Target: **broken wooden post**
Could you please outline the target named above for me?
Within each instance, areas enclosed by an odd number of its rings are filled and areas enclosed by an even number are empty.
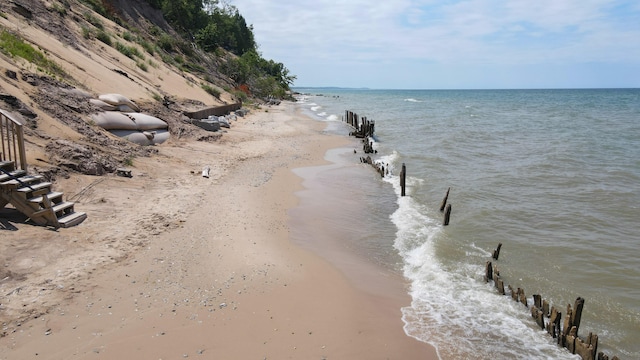
[[[402,165],[402,169],[400,175],[400,176],[401,196],[405,196],[406,192],[405,193],[406,183],[406,167],[404,162]]]
[[[441,203],[440,210],[441,212],[444,211],[448,198],[450,190],[450,187],[449,187]]]
[[[587,339],[587,344],[592,347],[592,353],[594,357],[594,359],[597,354],[598,342],[598,336],[597,334],[589,333],[589,335]]]
[[[563,347],[567,347],[567,338],[572,327],[573,326],[571,322],[573,312],[572,308],[570,304],[567,304],[567,309],[564,321],[562,330],[562,334],[559,337],[559,342],[557,343]]]
[[[449,225],[451,210],[451,204],[448,204],[446,207],[445,213],[444,216],[444,224],[445,226]]]
[[[498,277],[496,277],[494,282],[499,294],[504,295],[505,295],[504,283],[502,279]]]
[[[584,304],[584,299],[580,297],[578,297],[575,302],[573,311],[572,315],[571,324],[576,327],[576,331],[578,331],[580,324],[581,319],[581,315]]]
[[[551,313],[549,317],[549,321],[547,327],[547,332],[554,338],[556,338],[560,336],[560,331],[561,313],[557,311],[558,310],[554,307],[551,308]]]
[[[545,329],[544,318],[544,316],[540,308],[536,307],[537,306],[532,306],[531,311],[531,315],[535,320],[538,325],[543,330]]]
[[[518,297],[520,302],[527,307],[528,307],[527,299],[525,293],[524,289],[518,288]]]
[[[493,255],[493,259],[498,260],[500,251],[501,249],[502,243],[499,243],[496,249],[494,250]]]
[[[549,302],[545,299],[543,299],[542,304],[542,310],[544,315],[548,317],[549,317]]]
[[[487,282],[490,280],[493,280],[493,270],[492,263],[489,261],[487,261],[486,263],[486,267],[485,276],[484,278],[486,283]]]
[[[576,341],[577,337],[577,329],[574,325],[570,330],[568,335],[566,335],[565,340],[565,347],[573,354],[575,354]]]
[[[542,309],[542,299],[541,295],[537,294],[535,294],[531,297],[533,297],[534,305],[535,306],[539,309]]]

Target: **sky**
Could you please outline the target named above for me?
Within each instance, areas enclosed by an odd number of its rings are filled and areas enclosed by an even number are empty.
[[[640,87],[640,0],[634,0],[380,0],[229,0],[252,27],[259,51],[264,58],[280,62],[296,77],[294,87],[340,87],[386,89],[488,89],[541,88],[591,88]]]

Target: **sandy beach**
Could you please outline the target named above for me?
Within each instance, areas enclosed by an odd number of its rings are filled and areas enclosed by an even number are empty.
[[[291,102],[279,106],[260,109],[235,122],[222,139],[214,143],[174,140],[157,147],[159,154],[133,160],[132,178],[110,175],[99,177],[74,175],[55,184],[90,217],[79,226],[55,231],[19,222],[19,218],[9,219],[15,231],[2,231],[1,249],[4,271],[12,274],[0,282],[0,315],[3,326],[0,341],[0,359],[121,359],[125,358],[168,359],[192,357],[210,359],[437,359],[436,350],[405,335],[399,309],[409,304],[403,280],[395,276],[363,286],[325,259],[291,242],[288,211],[295,211],[297,190],[302,189],[301,180],[291,169],[323,164],[326,150],[348,144],[352,139],[322,132],[326,125],[299,114]],[[203,177],[201,173],[206,166],[211,167],[210,178]]]

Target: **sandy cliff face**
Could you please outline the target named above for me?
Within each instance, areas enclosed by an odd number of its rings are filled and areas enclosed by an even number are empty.
[[[139,1],[125,1],[113,0],[106,3],[111,18],[116,19],[121,25],[93,11],[81,2],[70,0],[14,0],[0,3],[0,32],[5,32],[29,45],[45,56],[59,72],[44,68],[17,56],[12,56],[5,51],[0,54],[0,108],[10,111],[27,124],[29,165],[52,175],[61,171],[76,171],[98,175],[111,171],[132,157],[145,156],[155,151],[151,148],[144,148],[116,138],[93,124],[89,116],[100,110],[87,100],[108,93],[123,94],[140,106],[141,111],[158,117],[167,122],[173,139],[192,138],[203,140],[215,140],[220,136],[204,132],[188,123],[182,112],[236,101],[221,87],[229,87],[231,83],[217,72],[215,61],[195,50],[195,56],[203,63],[197,74],[182,70],[179,61],[185,57],[178,51],[169,53],[154,45],[157,38],[150,33],[175,35],[158,11]],[[206,84],[220,90],[221,95],[217,98],[206,92],[201,85]],[[69,160],[65,154],[83,153],[83,159]],[[97,163],[92,166],[81,166],[78,162]],[[212,85],[201,77],[218,83]],[[126,50],[133,50],[133,55]]]

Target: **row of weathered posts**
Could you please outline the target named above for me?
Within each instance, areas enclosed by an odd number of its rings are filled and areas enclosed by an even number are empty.
[[[362,138],[363,146],[363,151],[365,154],[378,153],[373,147],[373,143],[372,139],[374,135],[375,126],[375,122],[364,117],[360,117],[355,113],[346,109],[343,120],[355,130],[348,135],[358,138]],[[364,157],[360,157],[360,162],[369,164],[373,166],[379,174],[383,177],[389,173],[389,166],[375,161],[369,156]],[[440,210],[444,215],[443,225],[449,225],[451,210],[451,205],[447,204],[450,188],[449,188],[442,202]],[[406,176],[407,172],[405,163],[403,163],[400,178],[401,196],[406,196]]]
[[[375,121],[369,120],[365,117],[360,118],[357,114],[351,111],[347,110],[345,112],[345,121],[355,129],[350,135],[352,135],[358,138],[364,138],[373,137],[375,129]]]
[[[557,344],[567,349],[573,354],[577,354],[584,360],[609,360],[609,356],[601,352],[597,352],[598,342],[598,335],[591,333],[583,339],[578,336],[582,312],[584,305],[584,299],[580,297],[576,299],[573,307],[569,304],[567,304],[564,322],[561,322],[562,313],[554,306],[550,306],[548,301],[544,299],[538,294],[534,294],[531,309],[531,315],[539,327],[555,339],[557,339]],[[485,282],[493,281],[498,293],[502,295],[509,295],[515,301],[521,302],[524,306],[529,307],[528,300],[523,289],[519,287],[515,289],[510,285],[507,285],[508,293],[505,290],[504,282],[500,276],[497,265],[492,265],[492,261],[486,261]],[[501,242],[493,253],[492,258],[496,261],[498,260],[502,244]],[[618,360],[618,356],[613,356],[610,360]]]

